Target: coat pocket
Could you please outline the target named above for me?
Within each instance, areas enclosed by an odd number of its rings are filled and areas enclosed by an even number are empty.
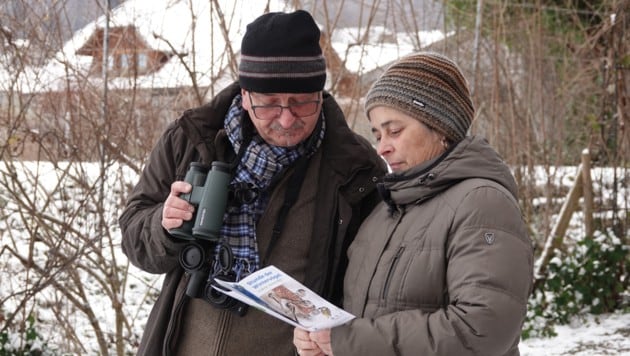
[[[380,296],[379,304],[382,306],[387,303],[386,302],[387,295],[393,278],[394,278],[396,270],[402,255],[405,250],[405,245],[398,246],[398,248],[391,261],[383,286]]]

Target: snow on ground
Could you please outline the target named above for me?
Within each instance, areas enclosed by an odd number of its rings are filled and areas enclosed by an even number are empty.
[[[575,319],[571,325],[556,326],[557,337],[549,338],[535,338],[522,341],[520,345],[521,356],[558,356],[562,355],[585,356],[614,355],[630,355],[630,313],[616,313],[596,316],[588,315],[584,320]]]

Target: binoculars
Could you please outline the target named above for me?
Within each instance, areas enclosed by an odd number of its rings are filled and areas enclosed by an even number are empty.
[[[231,172],[229,164],[223,162],[213,161],[209,170],[203,164],[196,162],[191,163],[184,180],[193,186],[191,192],[179,196],[197,208],[192,219],[184,222],[181,227],[168,230],[170,234],[174,237],[190,241],[181,249],[179,258],[180,264],[190,275],[186,291],[187,295],[194,298],[201,298],[219,308],[231,310],[242,317],[247,311],[246,305],[218,291],[213,288],[215,278],[235,281],[235,276],[231,269],[233,259],[231,248],[227,245],[219,242],[221,229],[230,191]],[[218,257],[214,258],[215,248],[218,242]]]
[[[190,193],[180,195],[180,197],[196,207],[196,212],[194,218],[189,221],[185,221],[181,227],[169,230],[170,234],[176,237],[187,240],[200,240],[218,241],[228,198],[230,179],[231,181],[230,167],[227,163],[216,161],[211,164],[209,172],[202,163],[192,162],[185,177],[185,181],[192,185],[192,189]]]

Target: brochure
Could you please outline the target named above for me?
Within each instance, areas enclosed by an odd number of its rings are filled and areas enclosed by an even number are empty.
[[[231,282],[215,279],[215,289],[292,325],[310,331],[314,331],[334,327],[352,320],[355,316],[329,302],[274,266],[268,266],[255,272],[238,282]]]

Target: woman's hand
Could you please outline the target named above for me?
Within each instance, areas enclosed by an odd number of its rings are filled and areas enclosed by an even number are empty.
[[[331,329],[324,329],[319,331],[309,332],[310,340],[316,343],[316,344],[323,353],[324,354],[330,356],[334,356],[333,353],[331,343]]]
[[[295,328],[293,342],[300,356],[319,356],[332,355],[332,353],[327,353],[321,349],[319,345],[315,341],[310,338],[314,333],[309,332],[305,330],[299,328]],[[330,334],[330,330],[327,328],[328,334]],[[328,347],[330,344],[328,341]],[[330,337],[327,338],[330,340]],[[327,348],[330,350],[330,347]]]

